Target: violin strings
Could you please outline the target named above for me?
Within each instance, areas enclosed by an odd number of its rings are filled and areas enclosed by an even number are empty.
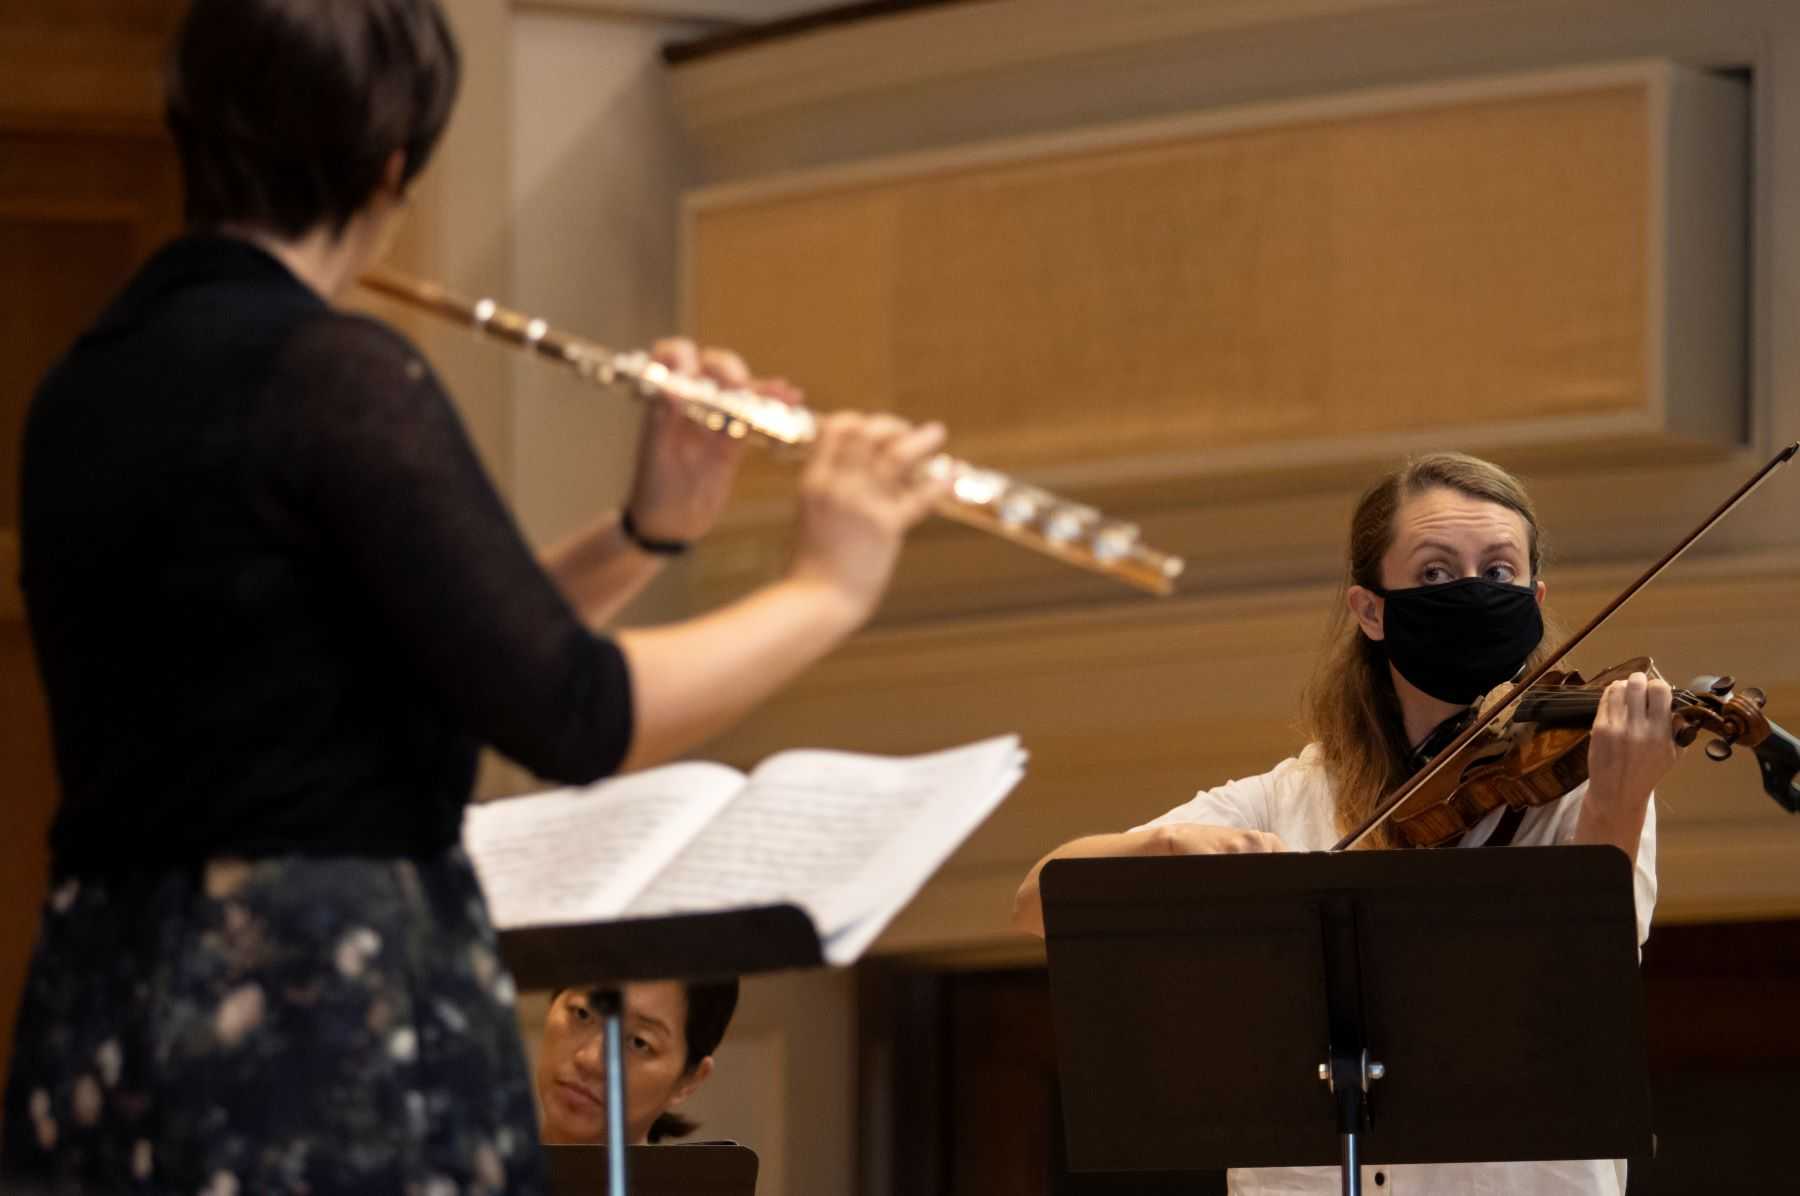
[[[1520,704],[1545,705],[1560,705],[1572,708],[1598,704],[1601,694],[1560,694],[1547,692],[1539,694],[1528,693],[1520,699]],[[1675,690],[1672,695],[1675,700],[1691,702],[1700,700],[1694,692],[1683,690]]]
[[[1541,694],[1528,694],[1521,698],[1518,705],[1520,711],[1585,714],[1597,712],[1600,694],[1561,694],[1549,692]],[[1690,690],[1674,690],[1672,705],[1678,708],[1702,704],[1701,699]]]

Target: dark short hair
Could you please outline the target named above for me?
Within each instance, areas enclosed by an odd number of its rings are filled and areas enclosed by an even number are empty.
[[[404,181],[409,182],[423,169],[447,122],[460,79],[460,54],[437,0],[193,0],[172,47],[167,66],[165,116],[181,160],[188,224],[201,228],[240,222],[286,236],[299,236],[325,221],[338,233],[379,187],[386,162],[396,149],[404,153]]]
[[[687,1045],[683,1071],[691,1072],[720,1045],[734,1013],[739,997],[739,982],[735,977],[725,981],[684,983],[687,1000],[684,1034]],[[676,1113],[666,1111],[653,1122],[647,1136],[650,1143],[689,1136],[699,1128],[698,1124]]]

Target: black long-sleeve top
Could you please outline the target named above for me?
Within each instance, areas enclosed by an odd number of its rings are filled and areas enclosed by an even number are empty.
[[[632,737],[629,673],[617,645],[588,631],[539,566],[481,467],[441,386],[409,342],[379,322],[333,310],[275,259],[243,240],[193,237],[162,249],[48,375],[30,406],[24,445],[20,564],[33,640],[48,693],[62,797],[50,837],[57,874],[168,867],[220,855],[430,855],[456,842],[480,743],[489,742],[544,777],[578,783],[615,770]]]

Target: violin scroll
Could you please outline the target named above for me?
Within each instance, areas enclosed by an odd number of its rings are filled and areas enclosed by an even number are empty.
[[[1733,677],[1698,676],[1679,696],[1674,714],[1676,741],[1686,747],[1704,730],[1715,737],[1705,747],[1707,758],[1719,762],[1729,759],[1738,744],[1755,748],[1769,737],[1771,725],[1763,712],[1766,697],[1761,690],[1753,687],[1738,691]]]
[[[1690,743],[1703,729],[1716,737],[1705,748],[1708,758],[1719,762],[1728,759],[1736,746],[1750,746],[1756,755],[1767,794],[1789,813],[1800,813],[1800,739],[1769,720],[1764,713],[1766,695],[1756,687],[1738,689],[1732,676],[1696,678],[1683,696],[1691,700],[1680,705],[1675,714],[1678,743]]]

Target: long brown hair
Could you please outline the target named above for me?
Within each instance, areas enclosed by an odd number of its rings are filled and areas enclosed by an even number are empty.
[[[1345,833],[1364,822],[1386,796],[1410,775],[1411,744],[1407,741],[1400,707],[1382,647],[1363,634],[1343,598],[1350,585],[1381,588],[1381,561],[1395,538],[1395,515],[1403,501],[1434,488],[1444,488],[1518,512],[1527,526],[1531,578],[1538,577],[1543,547],[1535,508],[1518,479],[1490,462],[1460,453],[1437,453],[1415,458],[1378,481],[1359,500],[1351,524],[1346,575],[1327,631],[1326,646],[1303,699],[1304,730],[1318,747],[1333,788],[1338,827]],[[1368,847],[1391,847],[1400,845],[1384,825],[1363,842]],[[1547,631],[1529,662],[1536,666],[1554,637]]]

